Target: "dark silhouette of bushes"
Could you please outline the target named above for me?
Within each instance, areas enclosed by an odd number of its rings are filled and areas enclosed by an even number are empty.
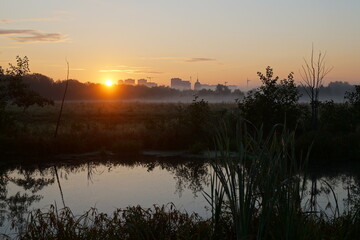
[[[250,91],[243,101],[239,101],[239,107],[243,117],[257,126],[263,125],[264,128],[267,132],[275,124],[286,122],[287,126],[293,129],[296,125],[301,114],[301,110],[298,104],[299,94],[298,90],[294,82],[293,73],[289,74],[287,79],[279,80],[279,77],[273,78],[273,69],[267,66],[265,75],[258,71],[258,76],[262,82],[262,86],[252,91]]]
[[[0,129],[6,129],[12,121],[13,117],[5,110],[8,105],[15,105],[21,108],[25,111],[29,107],[33,105],[37,105],[42,107],[46,105],[50,105],[54,104],[52,101],[42,96],[28,87],[30,86],[24,82],[24,77],[30,72],[29,65],[29,61],[27,57],[22,58],[18,56],[16,58],[17,64],[15,65],[9,63],[9,67],[5,70],[0,66]]]

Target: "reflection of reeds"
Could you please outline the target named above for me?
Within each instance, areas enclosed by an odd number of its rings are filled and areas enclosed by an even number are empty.
[[[55,165],[53,166],[55,177],[56,175],[56,178],[59,189],[62,201],[64,207],[66,207],[66,206],[63,193],[59,177],[57,168]]]

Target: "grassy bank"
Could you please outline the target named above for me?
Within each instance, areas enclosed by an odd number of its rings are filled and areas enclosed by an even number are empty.
[[[74,239],[83,240],[94,239],[121,239],[126,240],[130,239],[134,240],[155,239],[160,240],[173,239],[180,240],[201,239],[205,240],[216,239],[230,240],[235,239],[305,239],[317,239],[348,240],[357,239],[360,233],[358,227],[360,223],[359,213],[351,213],[338,217],[326,220],[319,217],[307,217],[304,222],[297,222],[298,226],[299,232],[294,232],[292,236],[284,229],[280,225],[276,225],[280,219],[276,216],[269,222],[269,226],[277,226],[268,230],[267,235],[261,238],[256,238],[256,230],[260,225],[256,223],[250,227],[254,230],[247,237],[241,238],[236,238],[230,217],[219,223],[214,229],[214,223],[209,219],[203,219],[196,214],[187,214],[176,209],[171,205],[166,206],[155,206],[149,209],[144,209],[139,206],[122,209],[116,209],[112,215],[100,213],[95,209],[90,210],[84,214],[76,217],[69,208],[58,210],[53,207],[47,211],[39,211],[33,212],[29,218],[28,226],[24,232],[16,238],[25,240]],[[10,239],[3,235],[3,239]]]

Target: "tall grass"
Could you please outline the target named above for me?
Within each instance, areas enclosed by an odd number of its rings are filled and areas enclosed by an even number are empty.
[[[245,122],[237,124],[237,154],[234,158],[230,153],[230,140],[228,136],[228,130],[224,123],[216,138],[216,144],[219,155],[212,163],[213,175],[210,193],[204,193],[212,209],[215,238],[221,238],[218,234],[223,229],[218,229],[220,223],[229,219],[235,239],[309,239],[304,230],[307,226],[307,215],[303,214],[301,203],[306,184],[306,175],[301,175],[304,171],[308,156],[299,159],[295,156],[294,133],[288,132],[285,126],[276,125],[266,137],[261,129],[257,129],[250,124]]]
[[[27,240],[28,239],[46,240],[57,239],[80,239],[130,239],[148,240],[175,239],[208,239],[209,225],[196,214],[191,214],[183,213],[175,209],[174,205],[170,204],[166,206],[154,206],[153,208],[145,209],[138,206],[115,210],[112,216],[99,212],[94,208],[79,216],[74,216],[70,209],[66,208],[59,210],[53,205],[47,212],[36,211],[29,216],[29,220],[26,231],[19,236],[19,239]]]
[[[318,192],[312,185],[310,190],[306,188],[308,182],[315,183],[308,176],[306,169],[309,157],[309,151],[303,156],[297,156],[295,149],[294,133],[286,130],[286,126],[275,125],[268,135],[264,135],[262,129],[257,129],[248,122],[238,123],[236,130],[237,142],[237,155],[231,154],[230,149],[230,139],[227,134],[232,130],[227,128],[226,124],[222,124],[215,140],[218,152],[217,158],[211,163],[212,169],[212,179],[209,193],[204,193],[212,209],[211,233],[212,239],[330,239],[358,239],[360,232],[360,205],[356,202],[351,209],[340,214],[337,197],[331,185],[323,181],[334,198],[335,206],[331,207],[332,214],[326,213],[326,209],[313,208],[317,203],[316,197]],[[305,201],[309,194],[311,202]]]

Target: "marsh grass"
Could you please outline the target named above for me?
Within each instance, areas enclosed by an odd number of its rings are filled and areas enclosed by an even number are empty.
[[[4,147],[0,146],[1,152],[24,153],[28,155],[43,155],[69,153],[79,153],[97,151],[102,149],[111,150],[119,142],[138,142],[142,150],[188,150],[194,153],[205,150],[215,148],[212,140],[216,133],[219,121],[225,121],[229,123],[229,128],[235,129],[236,121],[241,117],[241,113],[235,103],[203,103],[198,101],[191,103],[157,103],[135,102],[65,102],[59,130],[60,139],[54,141],[50,138],[54,133],[60,105],[42,107],[32,106],[24,113],[21,108],[9,106],[6,117],[6,127],[0,131],[0,137]],[[359,131],[341,131],[334,129],[335,124],[348,126],[349,124],[339,118],[330,118],[333,124],[327,124],[326,116],[331,115],[331,111],[322,111],[319,131],[308,131],[310,119],[306,114],[310,111],[303,104],[299,104],[304,113],[300,118],[296,134],[296,150],[298,154],[314,141],[314,147],[310,156],[311,161],[350,160],[358,160],[359,156],[360,142]],[[237,151],[235,131],[228,131],[231,151]],[[39,141],[50,148],[46,151],[42,149],[44,145],[36,145]]]
[[[297,154],[295,150],[295,134],[286,130],[286,126],[280,125],[274,126],[268,135],[264,135],[262,129],[258,129],[246,121],[238,124],[236,130],[238,151],[235,157],[230,154],[230,141],[226,124],[222,125],[215,140],[219,154],[211,164],[213,170],[210,191],[203,193],[210,206],[212,214],[212,236],[217,239],[232,239],[353,239],[359,232],[357,225],[360,217],[358,207],[354,207],[351,211],[347,211],[341,214],[339,210],[337,197],[330,183],[324,181],[322,182],[330,196],[334,198],[335,206],[328,205],[323,209],[313,207],[316,203],[316,196],[320,193],[315,189],[307,190],[307,184],[310,180],[307,169],[309,155],[309,151],[302,156]],[[304,201],[310,192],[311,201]],[[230,224],[230,229],[223,228]]]
[[[9,112],[16,120],[11,130],[1,132],[1,140],[7,148],[1,148],[2,153],[19,154],[37,156],[47,156],[57,154],[80,153],[105,150],[114,152],[118,155],[132,155],[135,151],[150,150],[183,150],[190,149],[191,153],[209,148],[208,142],[211,130],[208,123],[217,119],[213,116],[229,108],[237,107],[233,104],[215,104],[200,106],[199,110],[210,108],[199,122],[195,115],[200,111],[193,111],[193,104],[175,103],[153,103],[131,102],[67,102],[64,106],[57,138],[53,139],[58,113],[61,107],[59,103],[54,106],[47,106],[43,108],[31,107],[24,114],[19,108],[13,107],[9,108]],[[119,151],[126,151],[126,146],[130,146],[129,153]],[[192,137],[195,133],[196,139]]]
[[[30,214],[26,231],[19,236],[19,239],[42,239],[46,240],[55,239],[135,239],[160,239],[208,239],[209,227],[206,221],[202,219],[196,214],[190,214],[181,212],[175,209],[173,203],[166,206],[158,206],[156,205],[152,208],[145,209],[138,206],[115,210],[112,215],[100,213],[94,208],[79,216],[75,216],[69,208],[57,210],[54,205],[46,212],[36,211]]]
[[[230,156],[230,140],[227,134],[229,130],[223,125],[216,138],[216,144],[219,154],[212,164],[213,172],[211,192],[205,194],[212,209],[214,226],[214,232],[218,232],[217,227],[224,215],[230,218],[235,239],[264,239],[268,238],[277,239],[308,239],[303,234],[307,224],[306,215],[302,214],[301,200],[305,188],[306,176],[299,177],[306,165],[307,157],[303,160],[295,158],[294,141],[294,134],[287,131],[285,126],[274,126],[269,135],[264,136],[262,129],[257,129],[248,123],[239,123],[237,127],[237,143],[238,153],[236,157]],[[224,209],[230,209],[224,213]]]

